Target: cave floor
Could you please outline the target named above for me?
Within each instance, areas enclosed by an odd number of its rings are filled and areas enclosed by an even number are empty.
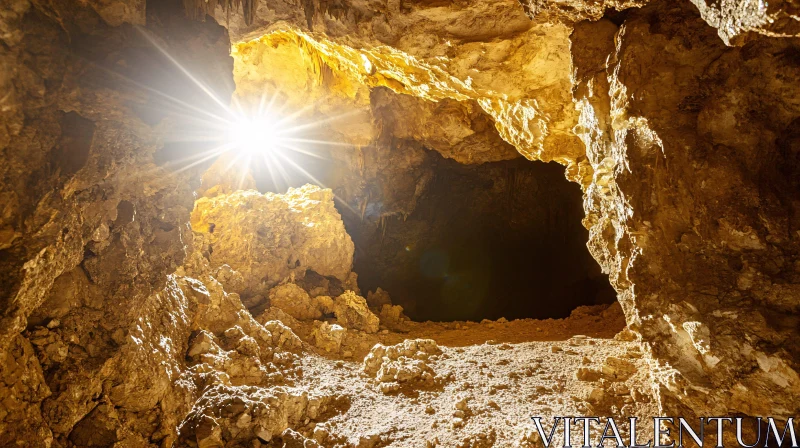
[[[469,323],[408,322],[407,331],[364,336],[377,337],[385,345],[400,343],[405,339],[428,338],[436,341],[443,353],[426,361],[428,366],[446,381],[429,388],[406,388],[388,393],[382,392],[380,382],[363,373],[362,353],[354,353],[350,360],[320,355],[310,345],[302,358],[303,377],[294,387],[310,394],[346,397],[333,415],[324,421],[310,422],[296,430],[329,446],[373,447],[378,446],[413,447],[539,446],[533,433],[532,416],[541,416],[548,430],[554,416],[593,415],[623,417],[635,416],[647,421],[659,411],[651,392],[651,381],[640,344],[629,339],[619,305],[610,307],[581,307],[567,319]],[[639,437],[648,440],[647,428],[641,428]],[[582,432],[573,430],[574,440],[582,440]],[[301,335],[305,329],[293,328]]]

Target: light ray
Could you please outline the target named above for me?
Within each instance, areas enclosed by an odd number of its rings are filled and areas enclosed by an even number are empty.
[[[349,112],[345,113],[308,123],[293,127],[286,130],[287,133],[291,132],[304,131],[302,130],[312,129],[321,125],[329,123],[343,118],[362,113],[363,112],[359,110]]]
[[[286,142],[307,143],[319,144],[333,146],[353,147],[353,145],[348,143],[335,142],[323,140],[310,139],[302,138],[297,138],[288,137],[280,139]]]
[[[145,86],[118,73],[108,70],[113,74],[141,87],[165,100],[161,106],[172,113],[189,129],[166,136],[166,141],[173,142],[200,143],[221,141],[221,145],[178,160],[168,162],[168,166],[186,164],[178,168],[177,174],[225,153],[233,152],[222,169],[225,173],[238,165],[242,166],[241,172],[237,172],[239,189],[243,186],[249,173],[253,172],[253,163],[263,163],[276,190],[280,192],[279,184],[281,179],[287,188],[293,185],[290,171],[295,172],[322,187],[327,188],[321,181],[294,159],[295,154],[322,160],[331,160],[310,145],[326,145],[336,147],[353,147],[348,144],[305,137],[304,132],[322,127],[328,124],[363,112],[359,110],[315,120],[300,119],[318,107],[318,100],[292,111],[286,111],[290,106],[290,101],[278,101],[282,97],[277,90],[270,93],[265,89],[249,114],[240,98],[234,96],[229,104],[225,104],[211,89],[164,49],[150,33],[140,27],[136,27],[142,36],[224,112],[222,116],[181,100],[156,89]],[[336,199],[354,214],[358,214],[348,203],[335,195]]]
[[[279,191],[279,187],[275,178],[275,173],[273,169],[272,165],[268,159],[267,161],[268,155],[264,153],[265,154],[262,154],[263,161],[269,172],[270,176],[270,178],[276,191]]]
[[[223,149],[222,149],[207,156],[197,161],[179,169],[174,172],[179,173],[189,169],[190,168],[206,161],[212,158],[222,154],[231,148]],[[223,145],[223,148],[227,145]]]
[[[230,114],[235,116],[227,105],[217,98],[213,92],[195,77],[164,49],[140,26],[135,26],[136,29],[157,49],[174,64],[178,67],[181,72],[186,76],[224,110]]]
[[[242,170],[238,186],[238,189],[242,189],[242,187],[244,184],[245,179],[248,173],[248,170]],[[249,154],[245,163],[245,166],[249,166],[251,157]]]
[[[237,165],[239,160],[242,156],[243,155],[242,153],[238,153],[233,157],[225,167],[222,172],[226,172],[228,171],[236,165]]]
[[[171,101],[176,104],[182,105],[191,110],[207,115],[215,120],[224,124],[232,123],[226,119],[201,108],[188,103],[151,87],[138,82],[118,72],[96,64],[92,64],[92,66],[109,74],[113,75],[142,89],[158,95]]]
[[[325,184],[315,177],[309,172],[303,168],[298,164],[294,161],[280,153],[276,153],[280,156],[288,163],[295,167],[299,171],[305,175],[319,186],[323,188],[329,188]],[[333,194],[335,199],[337,199],[347,208],[356,215],[358,215],[358,212],[344,200],[334,193]]]
[[[279,160],[275,156],[273,153],[268,153],[273,164],[274,164],[276,169],[279,173],[283,179],[288,189],[291,183],[288,177],[288,174],[283,166]]]
[[[323,156],[310,151],[311,150],[306,150],[299,147],[283,144],[282,147],[294,152],[306,155],[317,159],[324,160],[331,160],[328,158]]]
[[[181,163],[190,161],[209,154],[218,155],[233,149],[233,144],[224,144],[205,151],[204,151],[176,160],[167,161],[167,165],[176,165]]]
[[[279,120],[274,124],[277,126],[281,126],[301,116],[307,112],[315,109],[321,99],[317,101],[312,102]],[[276,112],[282,112],[284,108],[288,106],[288,102],[287,102]]]

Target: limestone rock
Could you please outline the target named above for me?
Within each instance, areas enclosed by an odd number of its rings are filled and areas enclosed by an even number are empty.
[[[381,325],[382,325],[391,330],[396,331],[406,331],[407,327],[406,322],[410,319],[403,314],[403,308],[398,305],[384,304],[380,309],[379,317]]]
[[[372,309],[381,310],[384,305],[391,305],[392,303],[390,296],[388,292],[379,287],[374,291],[369,291],[366,298],[368,306]]]
[[[422,339],[407,340],[402,343],[386,347],[379,343],[374,346],[363,362],[363,371],[367,374],[374,377],[381,385],[381,390],[385,393],[393,393],[404,387],[431,387],[443,380],[436,375],[429,362],[431,356],[440,355],[442,352],[433,340]]]
[[[334,313],[334,299],[328,296],[321,295],[316,297],[315,298],[317,304],[322,313],[328,315]]]
[[[299,320],[309,320],[320,319],[322,316],[322,311],[317,300],[310,297],[307,292],[295,284],[287,283],[276,287],[270,290],[269,294],[270,302],[270,306],[279,308],[291,316]]]
[[[356,274],[351,272],[345,282],[333,276],[324,276],[312,270],[308,270],[303,273],[297,273],[294,278],[293,282],[305,290],[312,297],[323,295],[336,297],[348,289],[346,285],[350,283],[350,279]]]
[[[101,16],[104,21],[113,26],[119,26],[126,22],[135,25],[145,25],[146,21],[146,16],[145,11],[146,7],[145,0],[89,0],[89,5]]]
[[[339,353],[343,341],[347,331],[339,325],[335,324],[329,324],[326,322],[320,322],[318,326],[316,326],[311,336],[315,346],[329,353]]]
[[[288,326],[277,320],[269,321],[264,324],[264,328],[270,331],[273,345],[284,350],[291,351],[297,351],[301,349],[302,345],[301,341]]]
[[[744,1],[735,1],[709,2],[702,0],[692,0],[703,18],[707,23],[717,29],[719,37],[728,45],[741,45],[754,38],[751,34],[762,34],[767,36],[794,37],[800,36],[800,6],[795,2],[779,2],[775,4],[755,3]]]
[[[772,55],[797,53],[797,39],[758,38],[746,41],[742,48],[729,48],[719,39],[718,32],[732,37],[746,31],[771,33],[770,28],[791,27],[792,20],[769,20],[793,9],[787,2],[759,9],[755,2],[695,2],[703,18],[692,5],[655,2],[629,12],[621,26],[610,20],[578,23],[571,37],[576,83],[573,90],[581,115],[575,132],[583,138],[593,171],[591,186],[585,190],[586,225],[590,234],[589,249],[610,276],[631,329],[638,333],[661,371],[653,377],[661,385],[664,410],[677,414],[691,408],[700,414],[741,413],[746,415],[791,414],[800,400],[800,374],[783,369],[797,360],[780,346],[796,337],[796,326],[775,332],[758,309],[762,303],[773,310],[784,309],[789,297],[797,304],[797,294],[786,287],[796,275],[780,269],[750,270],[797,251],[797,245],[776,234],[797,230],[782,214],[797,207],[788,203],[782,189],[770,189],[769,184],[797,185],[796,163],[783,158],[788,148],[796,148],[800,108],[796,102],[786,102],[787,92],[797,92],[797,83],[788,82],[798,65]],[[788,163],[794,168],[782,170],[776,167]],[[768,159],[774,155],[776,162],[753,162]],[[721,28],[712,29],[703,19]],[[669,81],[660,75],[669,72]]]
[[[219,385],[206,392],[197,402],[179,429],[179,443],[202,446],[241,445],[257,438],[266,442],[278,437],[293,426],[298,426],[307,419],[316,419],[337,401],[333,396],[311,396],[304,392],[300,393],[280,387],[268,389],[244,386],[238,387]]]
[[[185,78],[184,68],[206,84],[220,104],[229,104],[234,66],[241,99],[261,98],[265,85],[285,86],[295,105],[311,104],[319,121],[354,112],[323,131],[353,146],[335,154],[346,179],[336,186],[367,220],[406,216],[435,178],[423,165],[426,147],[460,162],[474,164],[516,156],[560,162],[582,189],[590,250],[611,278],[630,329],[620,340],[640,339],[658,391],[658,408],[670,415],[679,413],[794,416],[800,402],[797,341],[800,274],[797,201],[800,137],[797,2],[593,0],[491,0],[476,2],[252,2],[105,0],[37,2],[9,0],[0,13],[0,97],[0,279],[0,445],[60,446],[245,445],[282,437],[293,444],[318,431],[312,425],[348,405],[276,385],[299,376],[300,339],[285,323],[299,321],[275,307],[254,320],[247,309],[263,306],[272,287],[314,272],[324,279],[312,292],[322,313],[335,313],[342,324],[370,331],[380,323],[360,298],[351,268],[353,249],[329,191],[307,186],[281,195],[235,191],[240,185],[256,186],[248,172],[234,183],[225,172],[227,153],[200,183],[197,167],[180,165],[185,120],[185,104],[213,115],[221,111]],[[364,370],[388,392],[435,380],[428,343],[374,348]],[[619,356],[577,374],[603,385],[581,396],[596,406],[626,395],[626,382],[640,374]],[[489,432],[464,440],[467,446],[493,443]],[[384,303],[380,311],[387,326],[400,312]],[[178,58],[182,68],[163,63],[162,50]],[[470,429],[462,416],[454,416],[453,425]],[[196,185],[202,197],[191,215]],[[211,14],[218,22],[186,19]],[[191,157],[204,153],[193,140]],[[165,107],[164,90],[177,101]],[[548,355],[572,357],[574,350]]]
[[[288,328],[294,328],[299,325],[299,321],[285,312],[281,309],[276,307],[270,307],[265,310],[255,318],[258,322],[264,325],[271,321],[276,321]]]
[[[574,110],[559,106],[570,99],[568,44],[568,27],[550,24],[538,26],[528,20],[518,2],[507,0],[475,3],[465,9],[453,8],[410,10],[393,16],[391,37],[375,31],[384,28],[355,27],[348,39],[322,38],[297,30],[273,31],[254,40],[242,40],[235,47],[237,85],[244,96],[259,97],[259,86],[272,83],[283,85],[296,94],[289,97],[311,98],[319,102],[322,113],[331,114],[345,106],[354,111],[352,119],[329,129],[344,141],[360,146],[383,130],[399,139],[416,141],[464,164],[516,158],[512,146],[526,157],[551,160],[555,157],[570,165],[570,176],[584,176],[587,165],[571,162],[583,153],[579,143],[571,132],[577,117]],[[315,82],[314,60],[323,61],[333,72],[337,82],[334,92]],[[463,30],[443,41],[425,43],[413,37],[426,29],[434,36],[443,28]],[[476,42],[467,30],[478,32],[480,45],[452,45],[462,39],[471,44]],[[482,13],[501,18],[491,26],[478,18]],[[391,44],[376,52],[370,49],[383,38]],[[364,126],[370,116],[377,118],[380,128]],[[452,63],[444,65],[434,62],[445,55]],[[376,21],[387,13],[376,11]],[[556,154],[555,147],[571,155]],[[282,70],[260,68],[280,66]],[[505,61],[501,65],[488,61]]]
[[[331,275],[345,282],[351,270],[354,246],[344,227],[339,214],[334,207],[332,191],[309,185],[299,188],[292,188],[285,194],[261,194],[255,191],[239,191],[210,198],[200,198],[196,203],[191,220],[193,231],[204,234],[209,248],[209,258],[212,268],[227,264],[242,274],[245,280],[242,295],[265,293],[264,285],[268,288],[280,282],[294,272],[310,269],[322,275]]]
[[[234,293],[241,294],[245,283],[244,278],[241,273],[235,270],[225,263],[216,269],[213,273],[214,278],[218,280],[223,286],[226,291]]]
[[[214,354],[222,350],[217,344],[213,335],[207,331],[203,330],[194,338],[190,345],[189,351],[186,353],[190,357],[196,357],[203,354],[211,353]]]
[[[364,331],[368,333],[376,333],[379,329],[379,318],[368,309],[366,300],[352,291],[348,291],[343,294],[335,298],[333,302],[333,312],[336,316],[337,322],[345,328],[351,328]]]

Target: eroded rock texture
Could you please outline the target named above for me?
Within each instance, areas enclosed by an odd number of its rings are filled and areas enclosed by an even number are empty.
[[[144,2],[108,2],[113,11],[93,2],[92,8],[77,2],[46,3],[13,0],[2,5],[3,85],[0,134],[0,282],[0,358],[0,394],[4,400],[0,416],[0,443],[25,446],[82,445],[83,437],[96,437],[105,443],[127,437],[150,439],[162,420],[169,434],[184,400],[167,390],[183,387],[160,375],[169,375],[183,342],[161,311],[177,307],[168,275],[183,263],[190,235],[186,224],[194,202],[188,174],[169,174],[153,162],[174,113],[153,113],[159,106],[160,96],[140,86],[157,72],[166,89],[177,71],[167,66],[149,38],[170,49],[183,48],[183,63],[209,78],[231,75],[227,32],[216,24],[187,21],[180,8],[148,8],[148,28],[138,29],[130,25],[144,23]],[[149,414],[152,426],[123,429],[118,423],[137,413]],[[126,381],[148,396],[118,399],[114,389]],[[196,94],[191,87],[171,91],[176,98]],[[223,82],[215,87],[225,96]],[[152,408],[163,398],[161,410]],[[166,369],[158,364],[169,358]]]
[[[416,413],[402,429],[363,417],[363,402],[351,413],[378,428],[358,439],[344,416],[358,393],[390,410],[405,379],[445,392],[424,408],[424,414],[449,413],[442,425],[459,432],[461,446],[503,444],[507,436],[474,423],[502,409],[492,394],[516,400],[497,379],[486,390],[464,391],[485,380],[484,367],[447,360],[461,353],[444,345],[471,341],[469,352],[528,389],[533,401],[559,403],[558,413],[601,412],[611,415],[652,411],[648,381],[655,380],[662,414],[797,416],[800,401],[799,288],[800,49],[797,2],[614,1],[346,2],[93,0],[55,2],[8,0],[1,5],[0,103],[0,444],[12,446],[204,446],[279,443],[367,446],[404,442],[424,425],[432,446],[438,438]],[[569,383],[526,381],[544,368],[533,360],[548,349],[492,344],[486,334],[536,338],[541,326],[564,339],[564,330],[599,326],[607,338],[619,329],[596,316],[613,319],[614,310],[574,314],[575,324],[497,321],[474,325],[411,325],[398,307],[375,291],[359,292],[351,266],[354,248],[332,203],[335,191],[346,211],[374,226],[413,213],[433,180],[425,150],[470,165],[524,158],[562,163],[567,177],[582,187],[590,250],[616,288],[628,325],[647,347],[643,354],[632,341],[606,342],[614,357],[578,340],[552,346],[545,357],[565,369],[603,359],[602,370],[583,369]],[[254,177],[227,184],[223,160],[200,183],[201,166],[180,170],[186,156],[208,149],[198,142],[175,141],[181,130],[208,123],[187,120],[187,109],[223,114],[235,80],[240,102],[256,104],[265,90],[282,89],[287,110],[308,106],[328,140],[345,145],[330,154],[335,171],[328,189],[309,187],[282,196],[236,190],[258,186]],[[408,330],[422,340],[435,331],[446,357],[414,360],[388,357],[384,389],[360,379],[360,362],[375,343],[402,344]],[[332,383],[319,387],[302,379],[307,366]],[[161,50],[175,56],[203,87],[190,80]]]
[[[392,17],[393,31],[413,22],[419,31],[443,16],[469,30],[469,15],[478,11],[503,15],[504,3],[484,4],[446,15],[447,7],[421,5],[373,14],[340,16],[338,22],[372,22],[345,34],[332,20],[318,22],[331,41],[294,33],[323,73],[348,85],[385,86],[385,99],[372,94],[373,115],[393,117],[386,131],[396,138],[410,139],[462,161],[470,161],[441,151],[422,125],[407,133],[391,103],[410,104],[405,96],[434,100],[476,101],[495,124],[500,136],[528,158],[560,161],[568,166],[567,176],[583,185],[591,251],[611,276],[631,324],[651,344],[669,409],[706,409],[726,413],[793,415],[798,391],[796,332],[797,322],[795,197],[797,158],[794,136],[797,125],[797,39],[754,38],[738,49],[725,47],[731,38],[748,30],[774,36],[765,23],[791,30],[793,5],[785,2],[770,5],[772,14],[785,15],[786,20],[765,20],[766,8],[748,12],[743,1],[695,7],[688,3],[652,2],[646,5],[591,2],[529,4],[528,12],[556,21],[567,18],[573,30],[559,31],[565,25],[536,22],[511,33],[500,31],[487,43],[479,32],[472,35],[469,43],[450,33],[448,26],[434,34],[456,47],[437,63],[439,44],[417,37],[392,41],[375,30],[378,17]],[[569,33],[572,66],[560,68],[555,56],[537,70],[535,55],[529,64],[515,64],[508,51],[489,64],[488,48],[510,48],[519,39],[557,45]],[[572,103],[547,101],[565,80],[571,79]],[[238,47],[247,66],[252,51],[274,38],[269,35]],[[261,83],[252,68],[239,86]],[[562,145],[552,141],[558,128],[567,129]],[[600,19],[607,8],[626,10]],[[550,78],[550,89],[532,88]],[[583,141],[583,148],[573,145],[575,135]],[[481,41],[479,58],[472,44]],[[393,48],[373,47],[377,41]],[[552,103],[560,112],[547,112]],[[528,73],[539,75],[529,83]]]
[[[793,415],[797,400],[797,348],[792,342],[797,325],[794,257],[797,234],[793,218],[797,156],[793,138],[797,115],[797,40],[754,38],[741,48],[726,48],[727,39],[746,30],[772,34],[766,26],[725,26],[702,4],[699,13],[691,3],[613,4],[579,3],[580,9],[557,3],[529,7],[529,12],[546,11],[545,18],[569,16],[571,65],[559,70],[552,57],[539,73],[535,63],[515,64],[506,56],[479,70],[490,58],[483,55],[464,65],[458,57],[471,54],[472,43],[461,41],[446,28],[435,33],[457,48],[437,64],[437,45],[420,38],[392,40],[375,31],[377,17],[392,17],[397,30],[412,22],[418,30],[444,16],[447,7],[416,6],[374,15],[342,15],[337,22],[373,21],[371,26],[332,31],[334,19],[319,24],[332,42],[295,33],[321,72],[348,85],[385,86],[391,93],[380,103],[370,100],[375,113],[378,104],[391,104],[396,93],[431,100],[476,101],[494,122],[500,136],[527,157],[560,161],[568,166],[568,177],[583,184],[591,251],[611,275],[631,324],[652,346],[668,408],[711,409],[715,412]],[[480,50],[510,44],[523,34],[525,42],[542,41],[557,44],[560,24],[536,23],[509,34],[498,32]],[[553,87],[570,78],[574,111],[564,100],[552,103],[560,112],[547,113],[548,90],[531,88],[549,76]],[[423,135],[425,126],[414,126],[415,133],[406,132],[394,114],[388,131],[395,137],[411,139],[438,151],[434,138]],[[492,14],[504,14],[501,2],[446,16],[467,28],[469,14],[489,8]],[[272,36],[239,46],[244,61]],[[747,8],[733,2],[719,6],[722,17]],[[563,144],[549,143],[560,127],[567,129]],[[239,88],[261,82],[251,69]],[[791,17],[791,3],[771,7]],[[606,8],[626,9],[601,20]],[[541,74],[536,81],[526,83],[526,73]],[[376,51],[375,41],[393,46]],[[760,13],[744,14],[755,24]],[[583,141],[583,149],[573,144],[575,135]],[[471,42],[488,37],[476,32]],[[725,38],[722,42],[704,19]],[[482,78],[469,69],[491,75]],[[504,76],[491,76],[502,67]],[[783,397],[762,400],[774,393]]]
[[[232,194],[198,199],[192,214],[191,227],[203,237],[203,249],[214,269],[226,264],[240,273],[244,280],[241,285],[230,285],[229,290],[249,297],[259,294],[266,296],[269,289],[296,271],[301,276],[308,270],[346,282],[351,271],[354,247],[335,208],[332,191],[308,185],[298,189],[292,189],[284,195],[270,194],[263,195],[255,191],[240,191]]]
[[[796,1],[758,2],[726,0],[715,2],[704,0],[691,0],[707,23],[716,28],[721,39],[728,44],[742,44],[756,33],[776,37],[795,37],[800,36],[800,5]]]
[[[786,416],[796,413],[800,383],[797,372],[797,266],[797,156],[796,129],[800,113],[795,81],[800,74],[796,58],[798,40],[759,39],[737,49],[726,48],[688,5],[656,4],[630,12],[620,27],[609,21],[579,24],[572,36],[577,80],[575,95],[582,120],[576,131],[584,139],[595,171],[593,184],[585,191],[592,252],[612,273],[630,322],[650,343],[662,371],[658,376],[667,391],[664,405],[673,408],[752,415],[770,413]]]

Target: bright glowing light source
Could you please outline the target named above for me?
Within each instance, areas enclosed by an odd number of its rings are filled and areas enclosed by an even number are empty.
[[[276,121],[267,116],[256,118],[243,118],[231,124],[228,134],[229,141],[234,145],[235,149],[244,153],[249,156],[253,156],[267,152],[275,151],[281,143],[280,135],[276,127]]]
[[[309,104],[295,111],[277,90],[270,94],[264,89],[258,103],[247,101],[243,105],[235,95],[230,105],[180,63],[178,59],[169,54],[147,30],[137,26],[137,30],[177,68],[201,92],[211,100],[198,103],[181,99],[155,88],[140,84],[117,73],[112,73],[156,95],[181,123],[168,138],[173,148],[195,143],[202,149],[185,157],[167,161],[178,173],[221,157],[222,173],[239,170],[239,188],[243,187],[246,175],[260,173],[269,177],[276,191],[283,191],[290,186],[310,182],[326,187],[314,174],[317,160],[328,160],[327,154],[339,147],[351,147],[347,143],[315,138],[334,121],[361,113],[358,109],[339,115],[330,115],[319,118],[315,116],[315,104]],[[363,55],[364,70],[371,72],[376,67]],[[351,206],[337,197],[346,208],[357,214]]]

